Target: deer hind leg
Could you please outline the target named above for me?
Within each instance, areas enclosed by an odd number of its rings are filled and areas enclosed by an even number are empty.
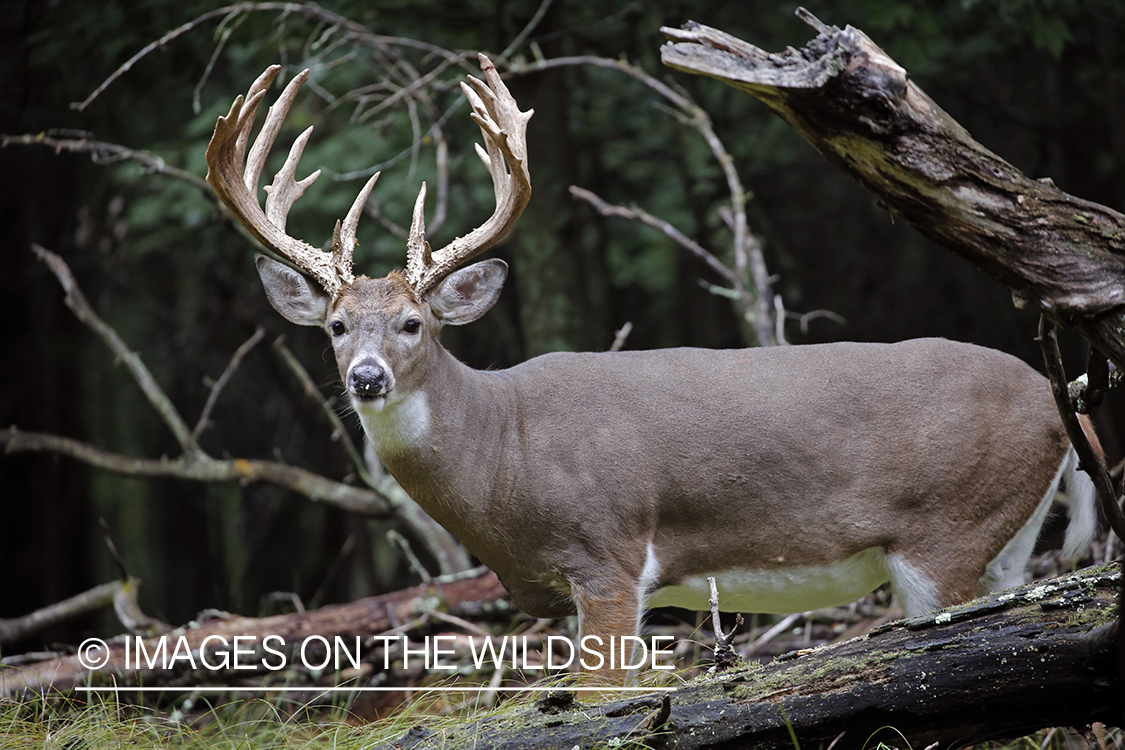
[[[893,588],[900,601],[906,617],[914,617],[938,609],[967,601],[975,597],[982,569],[969,565],[961,565],[940,570],[929,569],[901,552],[891,552],[886,555],[885,562]]]

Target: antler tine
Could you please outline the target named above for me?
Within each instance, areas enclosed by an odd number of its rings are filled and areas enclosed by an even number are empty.
[[[408,279],[421,279],[427,268],[432,263],[430,245],[425,239],[424,206],[427,190],[426,184],[423,180],[418,194],[413,211],[412,221],[407,242],[408,253],[406,274]]]
[[[527,123],[534,111],[521,112],[493,64],[484,54],[479,56],[484,82],[469,75],[469,84],[461,83],[473,110],[471,116],[481,129],[487,148],[487,154],[477,145],[477,151],[492,175],[497,205],[493,215],[482,225],[437,251],[429,252],[429,245],[425,242],[421,216],[425,193],[424,187],[418,198],[408,246],[407,279],[420,297],[442,278],[467,260],[483,252],[500,240],[508,233],[525,208],[531,194],[525,139]]]
[[[332,251],[335,265],[351,275],[353,251],[357,243],[356,232],[360,215],[381,172],[375,172],[358,194],[342,223],[338,220],[333,234]]]
[[[296,139],[283,166],[270,185],[266,186],[267,198],[264,212],[257,197],[257,189],[265,162],[299,89],[309,76],[307,70],[293,78],[268,112],[265,123],[247,157],[246,150],[257,112],[267,90],[280,70],[280,66],[271,66],[254,82],[245,98],[237,97],[227,116],[218,118],[215,131],[207,150],[208,180],[220,198],[238,220],[267,248],[293,263],[316,280],[330,296],[336,296],[343,287],[353,282],[352,261],[358,218],[378,175],[372,178],[361,191],[343,223],[343,230],[338,222],[331,253],[322,251],[302,240],[286,235],[285,228],[288,213],[296,201],[321,173],[319,169],[300,181],[295,179],[296,169],[312,131],[311,126]]]

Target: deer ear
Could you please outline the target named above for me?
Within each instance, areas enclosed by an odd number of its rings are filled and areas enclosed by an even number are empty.
[[[507,273],[507,263],[497,259],[490,259],[466,267],[453,272],[438,284],[431,293],[428,300],[431,308],[437,317],[445,324],[460,325],[475,321],[491,308],[498,299]]]
[[[281,315],[291,322],[299,325],[316,326],[324,326],[330,300],[326,293],[309,281],[307,277],[286,265],[260,254],[255,262],[270,303]]]

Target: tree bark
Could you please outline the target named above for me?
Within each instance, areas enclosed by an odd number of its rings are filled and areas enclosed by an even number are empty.
[[[1077,331],[1125,370],[1125,216],[1110,208],[1069,195],[1046,180],[1033,180],[977,142],[908,78],[908,73],[858,29],[824,25],[805,10],[797,13],[820,33],[802,49],[773,55],[716,29],[689,22],[684,29],[661,29],[673,41],[662,48],[662,62],[678,70],[712,76],[761,100],[795,128],[818,151],[876,195],[887,210],[1008,286],[1018,307],[1033,305],[1061,325]]]
[[[862,637],[832,646],[784,655],[771,663],[700,680],[673,692],[590,706],[553,692],[536,704],[470,723],[435,730],[418,727],[388,747],[415,748],[476,746],[515,749],[605,746],[629,743],[657,748],[754,748],[762,750],[802,747],[825,747],[839,737],[838,748],[873,747],[880,739],[900,747],[903,736],[914,747],[964,745],[984,740],[1020,737],[1045,727],[1089,724],[1095,721],[1117,723],[1122,686],[1114,671],[1116,592],[1122,575],[1117,565],[1086,569],[1061,579],[1024,586],[937,613],[889,623]]]

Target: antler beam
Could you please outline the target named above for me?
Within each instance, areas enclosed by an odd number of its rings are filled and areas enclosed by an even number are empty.
[[[258,109],[281,67],[275,65],[266,70],[252,85],[245,97],[238,96],[227,115],[219,118],[207,152],[208,180],[235,217],[265,246],[310,275],[333,297],[354,281],[352,262],[359,216],[380,173],[376,173],[363,187],[344,220],[337,223],[329,253],[285,233],[287,215],[295,202],[321,173],[319,169],[302,180],[296,180],[296,169],[312,130],[311,126],[297,137],[285,162],[267,191],[264,211],[256,193],[265,162],[301,85],[309,78],[308,69],[293,78],[267,114],[265,123],[247,157],[247,147]],[[471,76],[461,85],[473,109],[471,116],[483,133],[486,148],[475,146],[492,177],[497,205],[493,215],[479,227],[434,252],[426,241],[423,216],[426,187],[423,182],[416,204],[408,242],[407,279],[417,295],[422,296],[454,268],[491,247],[508,233],[526,206],[532,192],[527,163],[526,128],[533,111],[521,112],[490,59],[479,54],[484,81]]]
[[[296,139],[284,164],[266,190],[268,195],[263,211],[256,194],[265,162],[299,89],[309,77],[307,69],[292,79],[274,105],[269,108],[263,127],[247,158],[246,151],[258,110],[266,92],[280,71],[280,66],[274,64],[253,83],[245,97],[237,96],[227,116],[219,118],[206,155],[208,170],[207,179],[235,217],[266,247],[297,266],[315,279],[333,297],[345,286],[353,282],[352,261],[359,215],[379,175],[373,175],[360,192],[343,222],[337,222],[331,252],[324,252],[304,241],[287,235],[285,228],[288,213],[296,201],[320,175],[319,169],[300,181],[295,179],[297,166],[313,129],[309,127]]]
[[[433,252],[425,238],[423,212],[426,189],[423,182],[415,207],[408,243],[407,279],[418,295],[422,296],[438,281],[467,260],[483,252],[505,237],[523,212],[531,195],[530,177],[527,162],[526,129],[534,110],[520,111],[495,66],[484,54],[479,56],[484,82],[470,75],[469,84],[463,82],[461,86],[473,109],[471,116],[481,129],[487,150],[476,144],[477,152],[492,176],[497,208],[487,221],[465,236],[457,238],[439,250]]]

